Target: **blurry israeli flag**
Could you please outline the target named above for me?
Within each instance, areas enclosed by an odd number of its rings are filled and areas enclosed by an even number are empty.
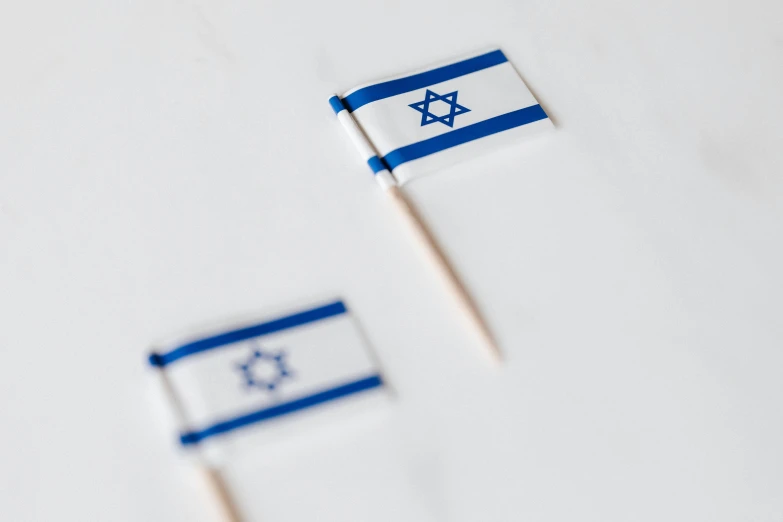
[[[552,128],[552,123],[501,50],[494,50],[454,62],[352,89],[341,97],[335,96],[330,99],[331,106],[338,115],[344,110],[351,114],[370,142],[377,156],[369,165],[376,173],[386,170],[392,172],[399,182],[404,182],[419,174],[443,167],[460,160],[480,154],[504,144]]]
[[[180,440],[185,447],[221,438],[232,432],[335,403],[343,403],[384,390],[384,381],[363,337],[342,301],[336,301],[280,317],[191,339],[173,345],[167,351],[152,353],[149,358],[150,364],[161,370],[182,425]]]

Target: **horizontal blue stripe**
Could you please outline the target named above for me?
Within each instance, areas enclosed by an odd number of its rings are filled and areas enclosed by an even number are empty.
[[[390,152],[381,159],[391,171],[402,164],[464,143],[547,118],[546,114],[539,104],[508,113],[492,118],[409,145],[400,148]]]
[[[342,102],[338,96],[333,96],[329,99],[329,103],[336,115],[343,110],[345,110],[345,107],[344,107]]]
[[[350,113],[367,104],[389,97],[416,90],[488,68],[508,61],[504,54],[499,49],[491,52],[455,63],[410,76],[384,82],[361,88],[341,100],[344,106]]]
[[[181,358],[244,340],[296,327],[342,314],[348,312],[342,301],[337,301],[332,303],[260,324],[220,334],[185,344],[163,354],[154,353],[149,356],[150,364],[157,367],[163,367]]]
[[[354,394],[382,386],[383,382],[380,375],[375,375],[289,402],[280,404],[215,424],[202,430],[188,432],[181,434],[180,440],[183,445],[190,445],[198,443],[207,438],[226,433],[248,425],[265,421],[345,397]]]
[[[388,170],[386,166],[383,163],[381,159],[374,155],[367,162],[370,167],[373,171],[374,175],[381,171]]]

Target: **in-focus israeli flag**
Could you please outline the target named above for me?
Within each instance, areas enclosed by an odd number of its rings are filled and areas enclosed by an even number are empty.
[[[226,434],[328,404],[334,406],[334,402],[349,403],[365,396],[382,391],[385,383],[360,331],[341,300],[281,317],[177,343],[164,352],[153,353],[149,359],[150,363],[161,370],[182,424],[181,443],[186,446],[223,438]]]
[[[333,96],[329,103],[338,115],[343,110],[349,111],[374,148],[378,157],[369,164],[375,173],[384,170],[392,171],[399,182],[404,182],[415,176],[485,152],[505,143],[552,128],[552,123],[501,50],[494,50],[455,62],[352,89],[341,97]]]

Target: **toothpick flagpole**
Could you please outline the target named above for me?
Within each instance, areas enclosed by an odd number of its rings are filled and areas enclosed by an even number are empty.
[[[340,122],[362,157],[368,164],[375,174],[375,179],[384,190],[398,212],[408,224],[423,252],[428,258],[457,303],[468,321],[495,358],[501,359],[501,353],[493,337],[474,302],[449,263],[443,252],[411,203],[400,189],[396,179],[379,158],[371,144],[348,110],[346,110],[340,98],[335,95],[329,101]]]
[[[200,468],[206,485],[211,492],[214,499],[221,513],[223,522],[242,522],[235,504],[229,493],[224,480],[220,472],[213,467],[203,462]]]
[[[207,461],[202,453],[195,454],[196,466],[202,477],[205,488],[209,490],[212,498],[221,516],[221,522],[242,522],[240,515],[220,471]],[[174,391],[166,372],[161,369],[158,372],[163,392],[169,401],[179,426],[183,427],[187,425],[182,405]]]

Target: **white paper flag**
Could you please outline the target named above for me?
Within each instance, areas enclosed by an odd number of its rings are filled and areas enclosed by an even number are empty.
[[[180,438],[182,445],[189,446],[219,438],[230,432],[330,403],[381,391],[385,384],[364,339],[342,301],[337,301],[289,315],[176,344],[167,351],[150,355],[149,362],[163,372],[184,426]]]
[[[501,50],[496,50],[459,61],[352,89],[341,97],[333,96],[329,102],[339,118],[344,110],[345,117],[352,116],[375,150],[362,152],[374,173],[389,171],[402,183],[419,174],[449,165],[461,159],[481,154],[502,144],[552,128],[552,123]]]

